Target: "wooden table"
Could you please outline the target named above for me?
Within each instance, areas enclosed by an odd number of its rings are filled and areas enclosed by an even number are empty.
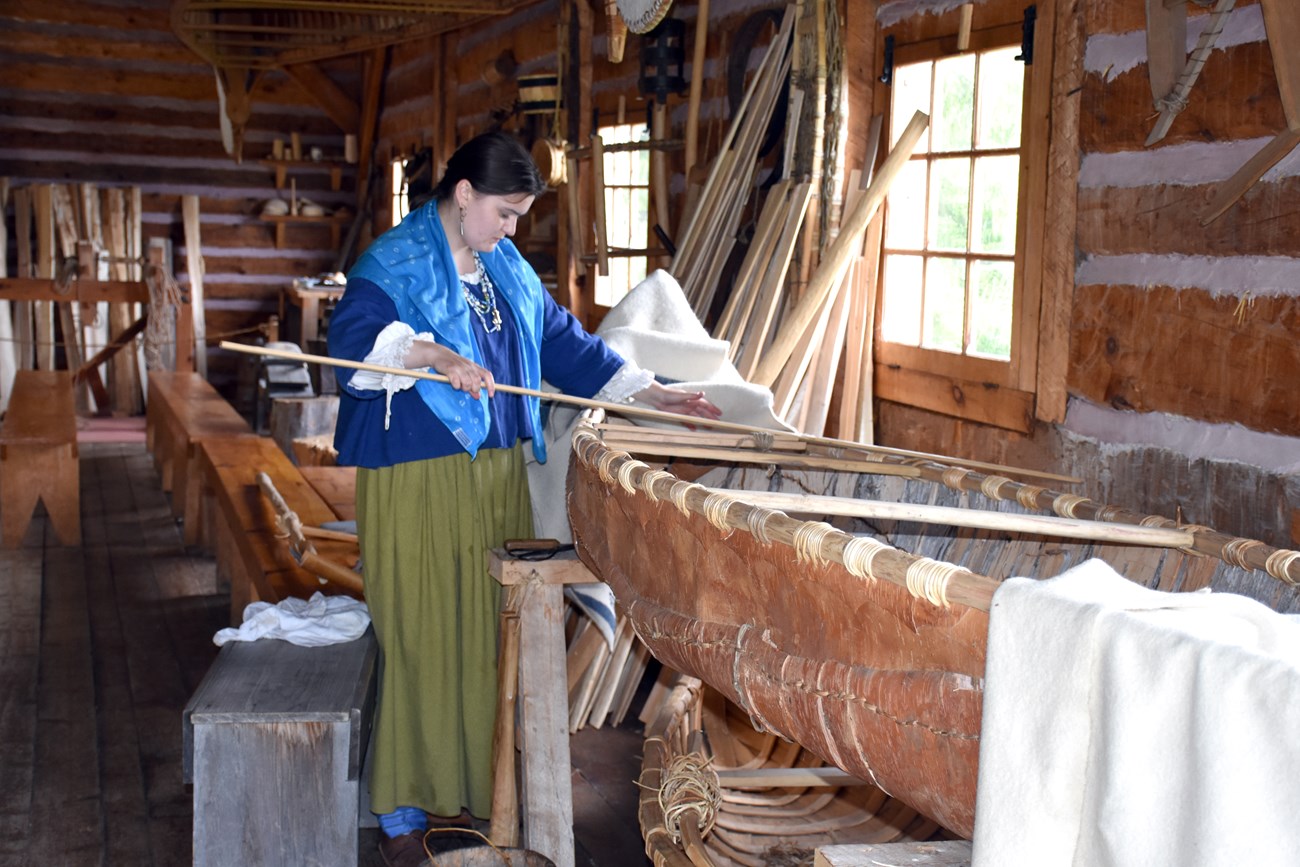
[[[311,344],[318,339],[322,302],[337,301],[343,295],[344,287],[302,287],[293,285],[284,290],[281,308],[282,319],[287,315],[284,300],[300,309],[298,341],[305,351],[312,352]]]
[[[76,414],[71,371],[19,370],[16,375],[7,412],[0,430],[0,494],[5,499],[2,514],[2,538],[5,548],[21,545],[38,501],[43,501],[56,534],[63,545],[80,545],[81,536],[78,453],[76,439]]]

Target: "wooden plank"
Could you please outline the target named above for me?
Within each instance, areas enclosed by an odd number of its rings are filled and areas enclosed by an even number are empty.
[[[817,848],[814,855],[814,867],[879,867],[884,864],[893,867],[972,867],[972,847],[970,842],[958,840],[911,843],[881,843],[825,846]]]
[[[1152,98],[1157,101],[1170,94],[1181,76],[1187,61],[1186,43],[1187,37],[1187,10],[1185,2],[1170,6],[1163,0],[1146,0],[1146,37],[1148,76],[1150,82]]]
[[[332,121],[346,134],[357,134],[360,122],[361,110],[356,101],[334,82],[320,67],[317,63],[304,63],[285,66],[284,72],[300,85],[302,92],[329,116]]]
[[[549,559],[535,561],[515,559],[501,550],[495,549],[489,553],[489,571],[504,587],[524,583],[535,582],[558,585],[577,583],[591,583],[599,580],[577,556],[575,551],[560,551]]]
[[[1221,184],[1214,197],[1201,214],[1201,222],[1203,226],[1211,223],[1233,206],[1267,171],[1300,146],[1300,128],[1283,130],[1267,143],[1229,178]]]
[[[1260,0],[1283,110],[1286,116],[1289,129],[1300,132],[1300,57],[1296,56],[1300,48],[1300,20],[1293,5],[1282,0]]]
[[[1026,433],[1031,429],[1034,410],[1034,397],[1032,393],[994,386],[980,382],[970,382],[918,371],[879,365],[876,372],[877,395],[882,399],[902,402],[941,413]]]
[[[186,194],[181,197],[189,288],[192,318],[196,369],[200,375],[206,379],[207,375],[206,328],[204,316],[204,262],[202,253],[199,201],[198,195]]]
[[[1067,377],[1070,355],[1070,325],[1076,261],[1075,237],[1077,229],[1076,204],[1078,193],[1080,84],[1083,77],[1083,60],[1086,38],[1083,27],[1083,6],[1076,0],[1056,5],[1053,49],[1051,101],[1052,135],[1047,155],[1047,183],[1041,259],[1041,278],[1034,416],[1041,421],[1058,424],[1064,420],[1067,398]]]
[[[911,120],[855,209],[846,219],[840,234],[832,244],[816,271],[814,278],[797,304],[783,322],[780,331],[755,372],[754,381],[769,386],[774,383],[799,340],[830,293],[833,286],[841,282],[853,250],[860,249],[866,227],[883,201],[896,177],[908,160],[914,147],[928,125],[928,118],[918,111]]]
[[[41,184],[33,188],[33,210],[37,250],[35,264],[36,277],[48,280],[55,280],[54,213],[51,185]],[[33,310],[35,321],[34,341],[37,367],[42,370],[52,370],[54,366],[54,338],[53,307],[51,302],[37,302]]]
[[[524,846],[549,858],[559,867],[574,867],[573,821],[571,767],[569,747],[563,626],[564,606],[562,587],[556,584],[539,584],[534,586],[520,610],[520,737],[522,745],[521,794]]]
[[[17,354],[10,306],[8,302],[0,301],[0,414],[7,407],[14,376],[17,369]],[[6,220],[0,220],[0,278],[8,277],[8,261],[9,257],[7,225]],[[0,213],[4,213],[8,210],[9,188],[9,177],[0,177]]]

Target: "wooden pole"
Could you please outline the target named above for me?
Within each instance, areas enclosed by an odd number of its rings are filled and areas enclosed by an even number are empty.
[[[592,135],[592,162],[593,196],[597,274],[604,275],[609,274],[606,217],[603,154],[603,139],[598,133]]]
[[[193,319],[194,355],[197,372],[207,380],[206,332],[204,306],[204,281],[205,267],[201,246],[200,204],[198,195],[187,194],[182,196],[182,205],[187,268],[190,285],[191,310]]]
[[[523,588],[515,587],[509,590],[509,602],[501,614],[500,645],[498,675],[498,697],[493,746],[493,795],[489,837],[497,846],[514,847],[519,843],[519,805],[515,766],[515,707],[518,687],[520,622],[518,608],[519,598],[524,592]]]
[[[702,94],[708,26],[709,0],[698,0],[696,15],[687,119],[685,137],[685,157],[683,175],[689,180],[691,170],[697,160],[699,115]]]
[[[915,522],[1067,538],[1188,549],[1194,544],[1194,533],[1185,529],[1151,527],[1046,516],[840,497],[715,488],[710,491],[731,495],[753,505],[794,513],[844,516]]]
[[[773,430],[756,426],[679,414],[624,404],[617,404],[574,396],[502,384],[495,387],[501,392],[535,397],[556,402],[684,425],[759,434],[765,436],[784,434],[803,442],[834,447],[855,449],[870,453],[933,461],[944,464],[1045,479],[1065,483],[1078,483],[1080,478],[926,453]],[[395,368],[338,358],[279,350],[227,341],[221,341],[220,348],[236,352],[408,377],[449,384],[448,377],[420,370]]]
[[[776,380],[791,354],[834,286],[839,283],[851,257],[860,252],[863,235],[871,219],[886,197],[893,182],[907,162],[928,124],[928,116],[917,110],[869,187],[845,222],[839,235],[829,249],[803,296],[783,326],[758,367],[753,381],[770,387]]]

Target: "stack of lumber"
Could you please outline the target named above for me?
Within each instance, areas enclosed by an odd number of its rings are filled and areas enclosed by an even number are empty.
[[[624,722],[646,672],[650,657],[649,651],[635,634],[626,618],[621,616],[617,620],[613,650],[602,634],[586,616],[571,607],[569,620],[571,637],[568,643],[567,660],[569,707],[569,732],[574,733],[587,726],[599,729],[607,722],[614,727]]]
[[[670,269],[682,287],[701,321],[706,319],[711,308],[721,272],[736,242],[741,218],[752,195],[758,151],[790,67],[793,26],[793,9],[787,9],[780,30],[769,46],[765,57],[751,81],[709,171],[704,187],[697,194]]]
[[[117,346],[130,341],[141,328],[139,304],[122,302],[75,303],[69,287],[76,276],[87,280],[127,282],[142,280],[141,204],[139,188],[99,190],[94,184],[34,185],[13,190],[17,279],[50,281],[56,292],[70,294],[66,302],[40,298],[38,293],[15,293],[12,312],[5,300],[0,318],[0,342],[4,355],[16,368],[51,370],[56,366],[56,348],[61,346],[66,367],[77,372],[79,410],[95,408],[104,413],[137,414],[142,408],[143,394],[137,352],[118,352],[110,359],[107,388],[93,367]]]

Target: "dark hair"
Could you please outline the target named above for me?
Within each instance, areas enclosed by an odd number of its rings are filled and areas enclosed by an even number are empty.
[[[434,197],[441,200],[451,196],[456,185],[462,179],[468,180],[476,192],[491,195],[512,195],[522,193],[536,196],[547,190],[547,185],[527,150],[514,138],[505,133],[497,131],[479,135],[458,148],[449,160],[446,170],[433,192]]]

